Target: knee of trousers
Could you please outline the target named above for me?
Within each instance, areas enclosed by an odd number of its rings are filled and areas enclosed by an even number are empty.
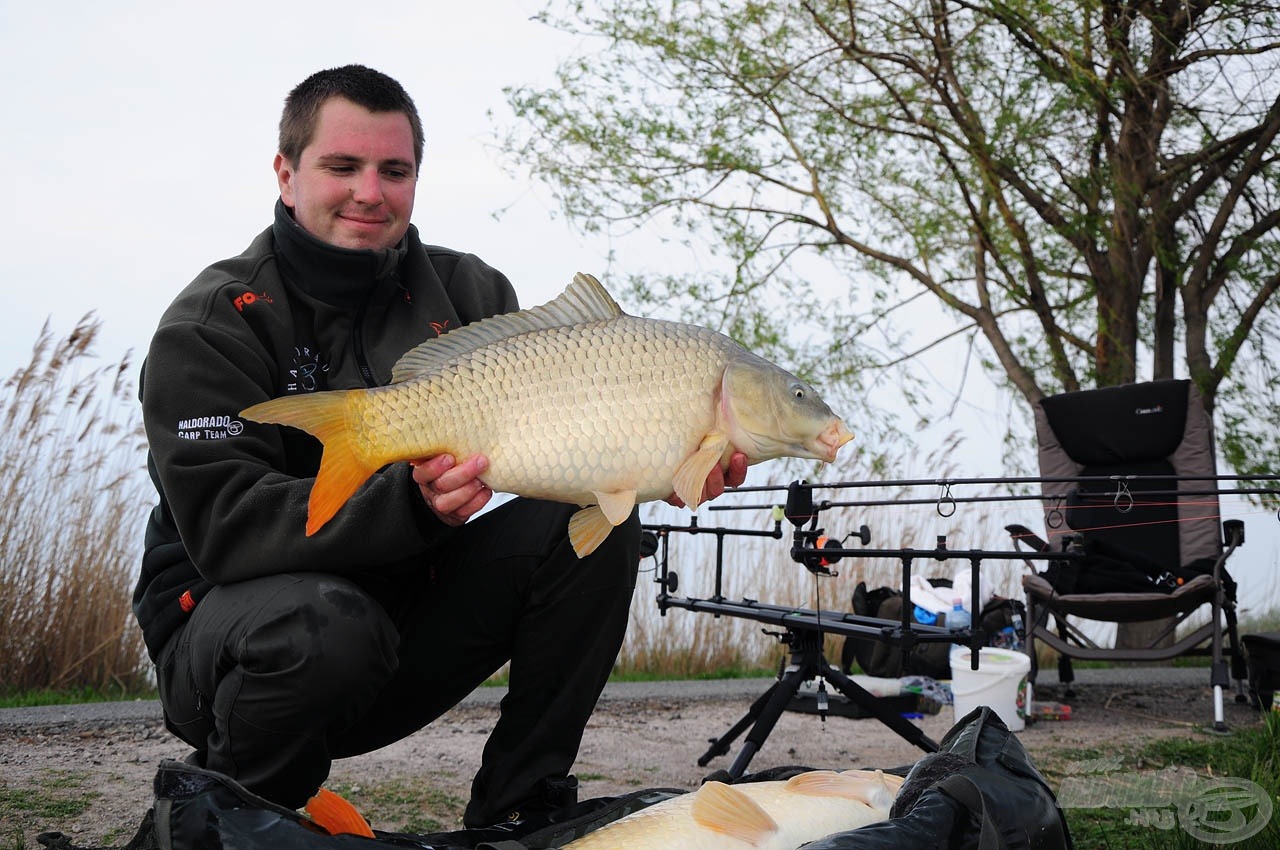
[[[262,673],[289,682],[295,696],[308,700],[330,699],[354,692],[369,692],[390,678],[396,667],[397,631],[382,607],[359,587],[344,578],[322,574],[303,574],[261,610],[259,619],[245,638],[240,664],[247,671]]]

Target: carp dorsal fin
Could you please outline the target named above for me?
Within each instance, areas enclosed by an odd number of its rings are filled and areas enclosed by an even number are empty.
[[[788,779],[785,786],[786,790],[807,796],[836,797],[859,801],[868,805],[875,805],[883,797],[885,790],[883,784],[874,776],[860,775],[827,771],[812,771],[799,774]]]
[[[710,781],[701,786],[695,793],[691,808],[692,817],[700,826],[719,833],[732,836],[755,846],[762,844],[770,835],[778,830],[777,822],[756,802],[741,791],[723,783]]]
[[[560,295],[545,304],[525,310],[493,316],[467,325],[436,338],[429,339],[403,355],[393,368],[390,382],[397,383],[434,370],[448,361],[492,343],[534,331],[583,323],[611,320],[625,314],[596,277],[579,272]]]

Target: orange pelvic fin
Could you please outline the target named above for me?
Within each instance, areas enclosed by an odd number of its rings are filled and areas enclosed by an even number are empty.
[[[583,558],[595,551],[614,528],[599,505],[592,505],[576,512],[570,518],[568,525],[568,533],[571,544],[579,558]]]
[[[381,464],[370,462],[357,449],[356,435],[351,426],[351,406],[359,390],[323,392],[307,395],[282,397],[246,408],[240,415],[254,421],[291,426],[307,432],[320,440],[324,447],[319,470],[309,498],[306,534],[310,537],[326,524]]]

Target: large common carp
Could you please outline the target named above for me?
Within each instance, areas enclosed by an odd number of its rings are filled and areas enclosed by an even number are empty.
[[[315,435],[325,446],[309,502],[306,535],[317,533],[371,474],[386,464],[448,453],[459,459],[482,453],[490,461],[483,482],[493,490],[585,506],[570,521],[570,540],[580,557],[592,552],[639,502],[677,496],[696,510],[708,473],[737,449],[753,463],[787,455],[833,462],[839,447],[853,437],[811,386],[712,330],[689,324],[627,316],[594,277],[580,273],[559,297],[538,307],[484,319],[423,343],[400,358],[388,386],[283,397],[246,408],[240,415],[254,421],[294,426]]]
[[[886,819],[903,779],[876,771],[815,771],[802,773],[784,781],[749,782],[730,785],[708,781],[692,793],[674,797],[624,817],[563,846],[565,850],[791,850],[818,838]]]

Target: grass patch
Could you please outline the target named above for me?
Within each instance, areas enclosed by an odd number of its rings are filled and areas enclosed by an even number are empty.
[[[433,833],[457,828],[461,823],[466,801],[431,786],[425,782],[402,779],[394,779],[383,782],[359,785],[340,783],[330,786],[332,790],[346,798],[372,823],[380,829],[406,833]]]
[[[1280,805],[1280,722],[1270,716],[1264,725],[1236,730],[1231,736],[1159,740],[1123,752],[1102,748],[1064,751],[1042,761],[1041,770],[1058,791],[1076,848],[1104,848],[1111,850],[1159,850],[1210,846],[1225,841],[1235,850],[1273,850],[1280,845],[1280,819],[1274,812]],[[1073,807],[1063,783],[1070,780],[1077,789],[1114,787],[1123,781],[1140,789],[1139,793],[1157,804],[1141,806],[1126,805],[1121,801],[1095,808]],[[1234,837],[1261,814],[1252,787],[1241,782],[1255,783],[1270,799],[1274,811],[1267,826],[1252,836],[1238,840]],[[1244,819],[1237,824],[1228,820],[1236,803]],[[1104,768],[1080,768],[1091,763]]]
[[[35,707],[42,706],[158,699],[158,693],[153,689],[129,689],[118,687],[99,688],[86,687],[73,689],[39,689],[0,695],[0,708]]]
[[[40,784],[36,787],[14,787],[0,781],[0,821],[11,823],[47,822],[51,824],[83,814],[101,794],[88,785],[91,775],[81,771],[49,770],[41,774]],[[20,843],[22,839],[20,834],[17,839]]]

